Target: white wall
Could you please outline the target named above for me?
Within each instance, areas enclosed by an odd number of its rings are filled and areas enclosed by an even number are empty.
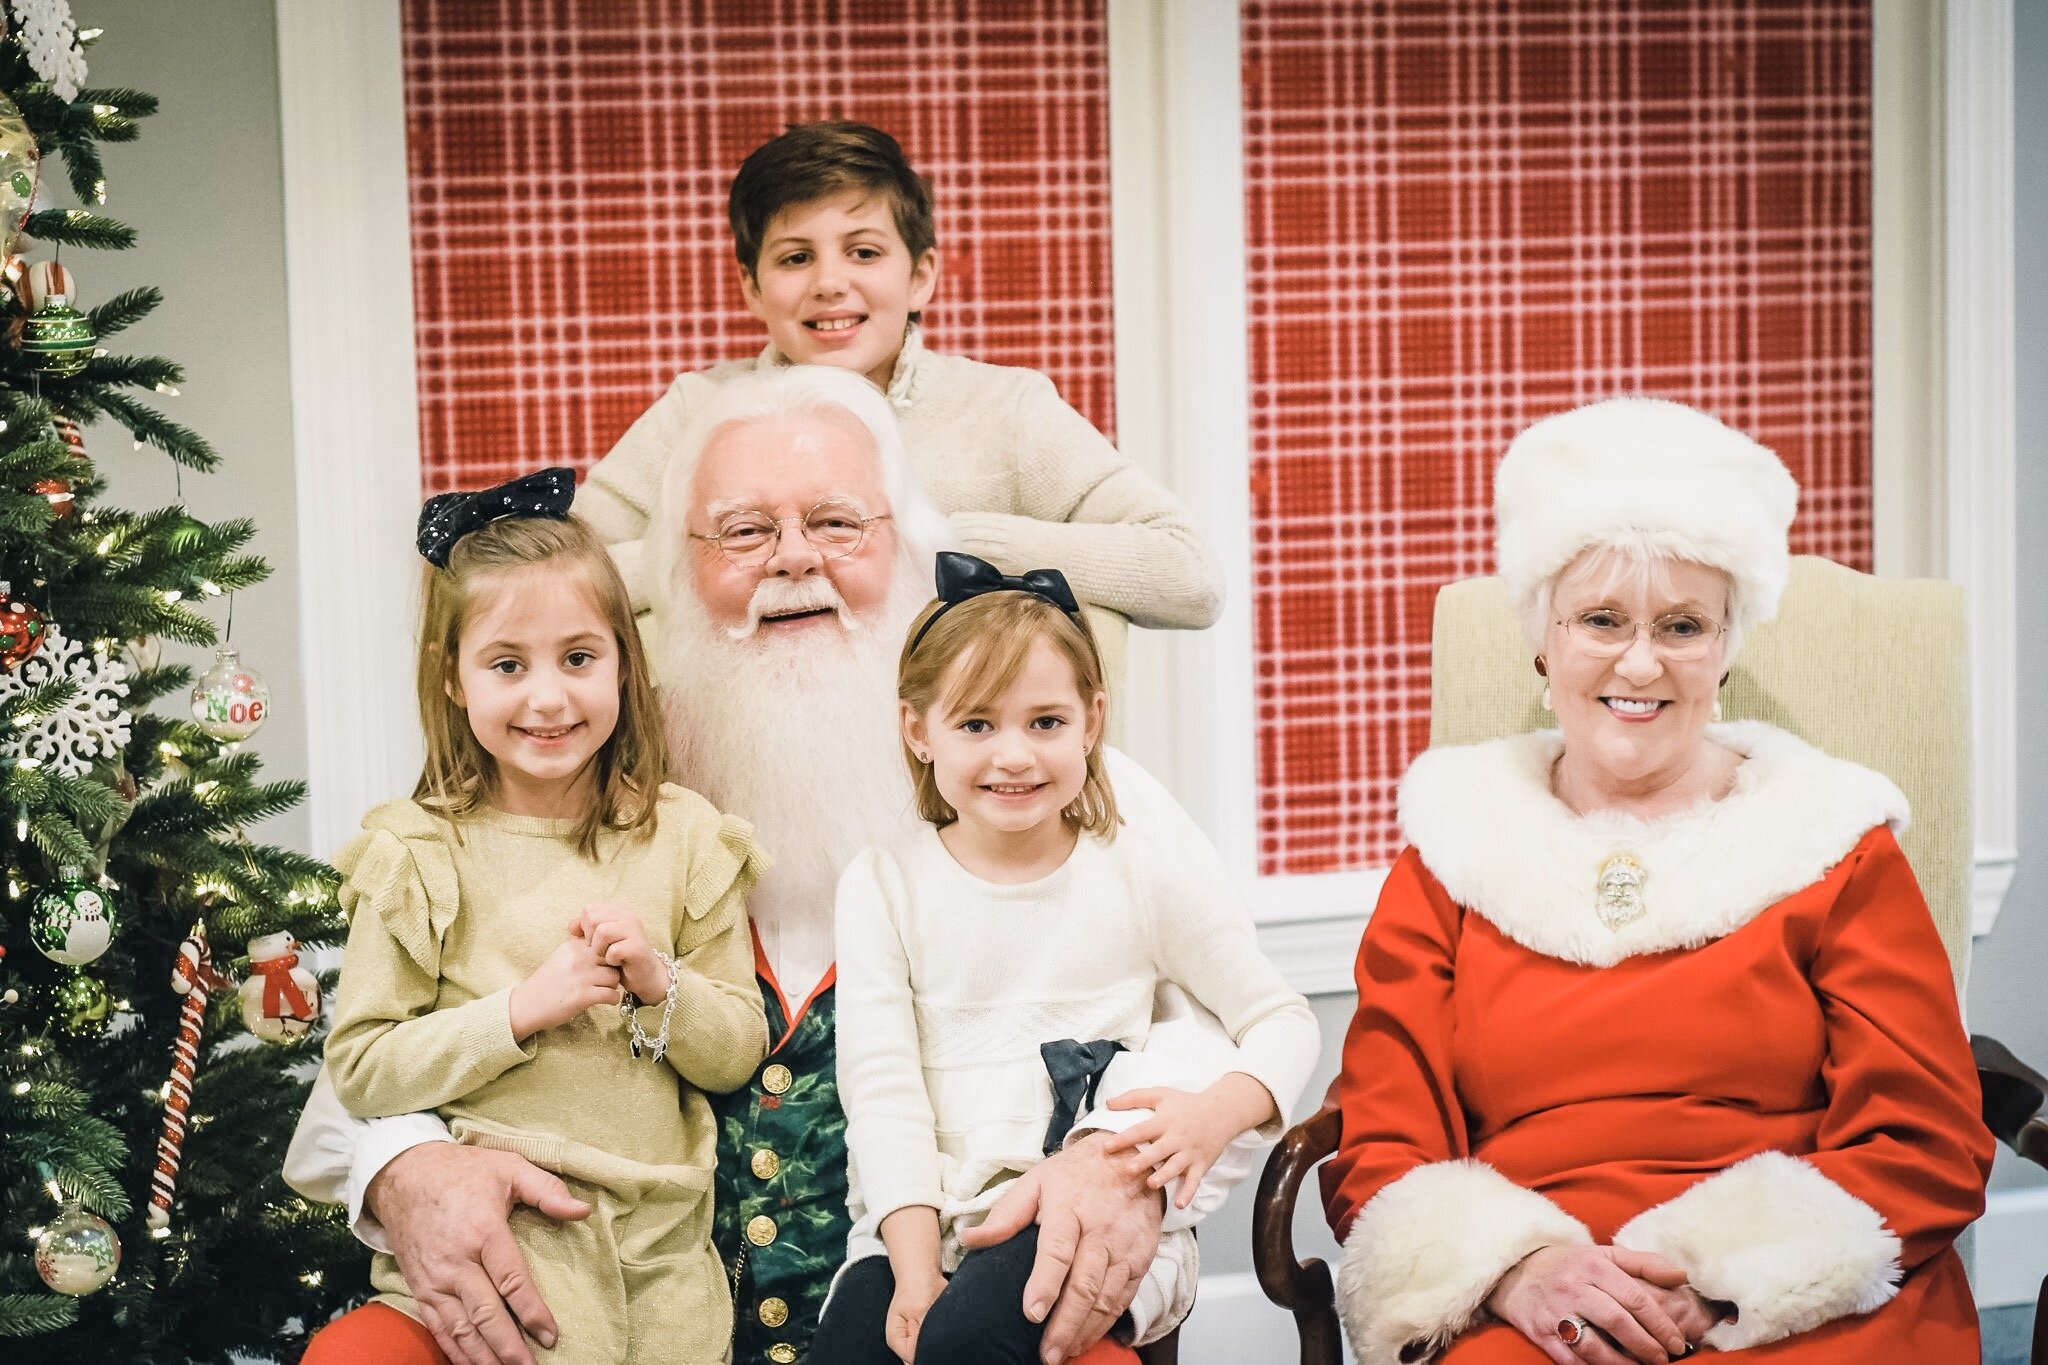
[[[107,30],[88,57],[92,86],[130,86],[159,96],[161,112],[143,121],[139,142],[103,147],[108,186],[107,212],[138,229],[139,245],[127,252],[69,253],[85,304],[96,304],[127,288],[154,284],[167,296],[155,315],[109,342],[110,350],[169,356],[186,367],[181,397],[149,396],[171,416],[209,439],[223,458],[218,473],[183,475],[183,498],[195,515],[208,521],[250,516],[259,524],[251,549],[272,564],[272,577],[236,599],[233,643],[272,687],[272,716],[247,746],[261,757],[266,778],[305,778],[308,728],[302,675],[284,280],[283,211],[274,18],[271,0],[210,0],[202,7],[143,0],[92,0],[78,6],[80,25]],[[104,422],[86,432],[87,448],[110,481],[109,500],[134,509],[157,508],[178,498],[176,467],[155,449],[134,450],[128,434]],[[303,807],[251,829],[252,838],[306,848],[307,826]],[[404,629],[395,639],[365,642],[365,650],[408,651]],[[209,652],[169,646],[165,654],[207,666]],[[216,625],[225,624],[225,599],[214,603]]]

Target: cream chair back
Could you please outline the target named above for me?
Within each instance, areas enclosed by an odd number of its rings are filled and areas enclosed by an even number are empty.
[[[1777,619],[1751,633],[1721,695],[1726,718],[1767,720],[1831,754],[1880,771],[1900,786],[1911,804],[1911,824],[1901,840],[1948,951],[1959,989],[1967,970],[1973,853],[1970,795],[1971,730],[1964,602],[1960,586],[1943,581],[1878,579],[1815,556],[1798,556]],[[1437,597],[1433,628],[1431,745],[1464,744],[1547,727],[1552,720],[1539,704],[1542,684],[1499,577],[1452,582]]]

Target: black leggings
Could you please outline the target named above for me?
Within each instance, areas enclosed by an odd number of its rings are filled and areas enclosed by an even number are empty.
[[[914,1365],[1036,1365],[1045,1325],[1031,1322],[1022,1311],[1023,1294],[1037,1251],[1039,1229],[1033,1225],[1000,1245],[968,1253],[928,1312],[919,1333]],[[822,1365],[901,1365],[885,1341],[887,1310],[894,1291],[894,1278],[885,1255],[857,1261],[843,1272],[813,1339],[810,1358]]]

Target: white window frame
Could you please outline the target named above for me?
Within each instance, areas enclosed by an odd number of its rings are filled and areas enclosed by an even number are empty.
[[[1108,0],[1119,431],[1125,449],[1188,497],[1226,569],[1226,615],[1207,633],[1133,633],[1129,745],[1182,796],[1247,887],[1268,948],[1302,990],[1348,989],[1351,952],[1385,871],[1259,878],[1251,598],[1239,13],[1237,0]],[[313,851],[332,853],[371,804],[409,791],[420,761],[410,670],[417,575],[408,541],[420,481],[398,0],[276,0],[282,103],[288,278],[304,642]],[[1965,584],[1971,608],[1977,838],[1976,933],[1990,930],[2016,859],[2011,1],[1876,0],[1875,514],[1879,572],[1944,575]]]

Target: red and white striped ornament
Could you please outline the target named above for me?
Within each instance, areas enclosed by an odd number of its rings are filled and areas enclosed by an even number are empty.
[[[174,1046],[174,1059],[165,1099],[165,1116],[157,1151],[147,1223],[154,1230],[167,1229],[182,1152],[207,1003],[212,992],[233,987],[232,980],[214,968],[203,922],[181,943],[171,982],[174,992],[185,996]]]

